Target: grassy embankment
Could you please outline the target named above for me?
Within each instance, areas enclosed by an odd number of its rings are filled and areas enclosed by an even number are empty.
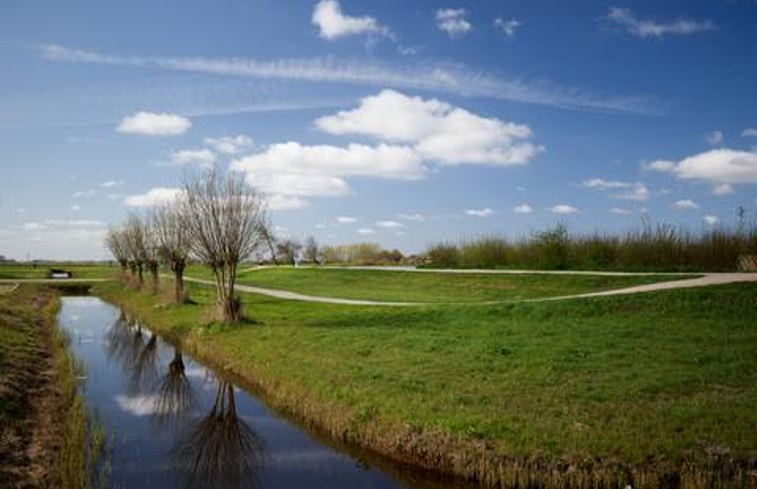
[[[109,266],[105,264],[77,264],[76,263],[39,263],[35,265],[27,263],[4,263],[0,264],[0,279],[43,279],[47,278],[51,269],[60,269],[72,272],[74,278],[109,278],[113,276],[118,269],[118,265]]]
[[[44,287],[24,285],[0,295],[0,479],[4,487],[45,488],[49,487],[70,488],[84,488],[86,483],[85,444],[86,416],[82,399],[76,394],[76,376],[79,368],[67,349],[67,339],[56,326],[55,320],[58,304],[56,291]]]
[[[367,299],[381,301],[396,301],[440,303],[518,300],[551,297],[622,288],[644,284],[695,277],[696,275],[595,276],[587,275],[560,275],[556,276],[533,274],[516,275],[500,274],[449,274],[425,272],[407,272],[397,271],[278,267],[243,271],[239,275],[238,284],[297,292],[303,294],[353,299]],[[193,266],[187,272],[188,276],[211,279],[210,272],[199,266]]]
[[[290,302],[244,294],[249,322],[233,328],[208,322],[212,287],[191,286],[190,294],[198,304],[156,307],[156,297],[113,284],[97,284],[96,292],[142,318],[156,330],[178,340],[206,361],[222,366],[265,392],[270,403],[322,428],[336,438],[366,446],[391,457],[504,487],[623,487],[757,487],[757,355],[757,283],[553,303],[529,303],[482,306],[431,306],[397,309]]]

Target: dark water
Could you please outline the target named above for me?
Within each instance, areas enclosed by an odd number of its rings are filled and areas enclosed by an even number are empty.
[[[212,371],[151,333],[147,326],[131,321],[115,307],[95,297],[63,297],[59,323],[72,337],[71,349],[87,368],[82,390],[88,409],[101,420],[109,439],[105,464],[109,468],[105,487],[144,488],[298,488],[410,488],[451,487],[450,483],[436,480],[411,469],[370,457],[358,459],[322,443],[291,422],[276,415],[258,399],[219,377]]]

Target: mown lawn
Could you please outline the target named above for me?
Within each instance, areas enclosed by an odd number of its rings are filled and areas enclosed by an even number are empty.
[[[0,279],[40,279],[49,278],[49,273],[51,269],[60,269],[72,272],[74,278],[108,278],[113,276],[118,269],[118,265],[109,266],[104,264],[90,264],[50,263],[36,264],[36,265],[24,263],[4,263],[0,265]]]
[[[757,283],[723,286],[561,302],[404,308],[352,307],[284,301],[244,294],[248,323],[234,327],[208,324],[211,287],[192,286],[191,293],[198,305],[155,307],[156,297],[126,290],[117,284],[97,284],[96,291],[144,317],[159,330],[188,342],[203,355],[262,386],[278,403],[313,419],[341,436],[392,451],[375,440],[404,439],[399,433],[430,434],[427,440],[454,440],[454,446],[477,454],[482,442],[496,455],[531,460],[564,460],[649,468],[662,474],[679,470],[684,460],[704,468],[718,452],[754,466],[757,432]]]
[[[291,291],[305,294],[354,299],[366,299],[382,301],[453,302],[474,302],[504,300],[516,300],[583,293],[691,277],[672,275],[622,276],[556,275],[526,274],[520,275],[497,274],[408,272],[396,271],[282,267],[244,271],[239,276],[239,284]],[[209,271],[194,266],[187,275],[209,278]]]

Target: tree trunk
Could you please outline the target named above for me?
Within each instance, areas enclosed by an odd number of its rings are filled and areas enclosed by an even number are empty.
[[[143,273],[143,265],[142,263],[138,263],[137,266],[138,273],[138,277],[139,285],[142,286],[144,282]]]
[[[174,264],[175,282],[175,299],[176,303],[183,303],[185,299],[184,296],[184,287],[183,274],[185,266],[182,262],[178,262]]]
[[[159,281],[159,276],[158,269],[159,271],[159,266],[157,262],[148,262],[148,268],[150,272],[152,281],[152,289],[153,293],[157,293],[158,289]]]

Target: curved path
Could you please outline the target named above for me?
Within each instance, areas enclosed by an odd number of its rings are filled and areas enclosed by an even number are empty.
[[[429,305],[433,303],[404,302],[389,302],[365,300],[336,298],[332,297],[316,296],[301,294],[284,290],[263,288],[239,284],[235,284],[235,289],[242,292],[254,293],[282,299],[346,305],[375,306],[412,306]],[[189,277],[184,277],[185,282],[191,282],[216,286],[214,281],[207,280]]]
[[[255,293],[282,299],[346,305],[373,306],[414,306],[454,304],[461,305],[488,305],[512,302],[535,302],[552,301],[639,293],[666,290],[742,282],[757,282],[757,273],[706,273],[699,277],[641,285],[617,289],[570,295],[519,300],[515,301],[508,300],[456,303],[398,302],[390,302],[329,297],[308,295],[282,290],[257,287],[237,284],[236,289],[242,292]],[[411,271],[439,273],[493,273],[526,274],[532,273],[562,275],[571,274],[608,276],[613,275],[622,276],[645,275],[670,275],[655,273],[605,272],[537,271],[515,270],[444,270],[414,269],[398,267],[380,269],[388,271]],[[211,281],[189,277],[185,277],[185,281],[211,285],[216,285]],[[356,269],[377,270],[377,267],[343,267],[350,269]],[[689,274],[669,274],[672,275],[693,275]]]

